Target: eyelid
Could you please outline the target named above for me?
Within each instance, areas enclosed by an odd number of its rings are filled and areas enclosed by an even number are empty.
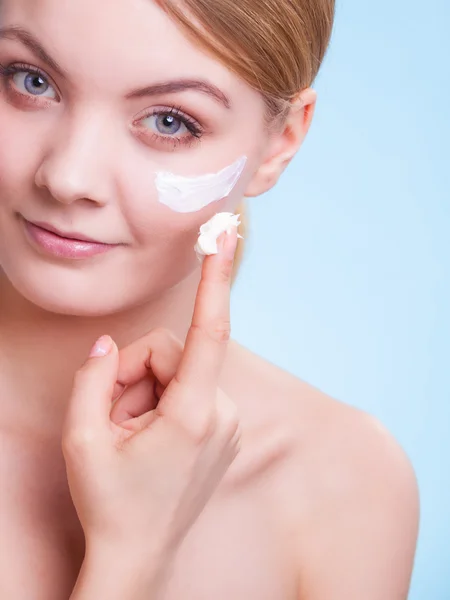
[[[165,145],[170,147],[171,151],[175,151],[179,147],[190,147],[194,144],[201,143],[202,139],[206,132],[202,124],[196,119],[185,113],[181,108],[173,106],[159,106],[142,111],[133,121],[133,125],[136,129],[135,133],[145,144],[149,145],[149,143],[158,144],[161,148]],[[151,117],[162,115],[171,115],[178,119],[183,123],[187,130],[186,134],[179,136],[177,134],[171,135],[166,135],[158,133],[149,127],[142,125],[142,121]]]
[[[159,115],[168,115],[173,116],[183,122],[190,132],[194,135],[193,130],[199,135],[203,134],[205,129],[201,123],[195,118],[189,115],[180,107],[172,105],[168,106],[157,106],[150,109],[146,109],[137,115],[133,121],[133,125],[138,125],[147,118]]]
[[[55,99],[47,98],[49,100],[60,100],[61,96],[58,86],[54,83],[53,79],[43,70],[33,65],[25,63],[12,63],[4,69],[7,74],[13,74],[22,72],[26,72],[33,73],[40,76],[48,82],[55,91],[57,96]]]

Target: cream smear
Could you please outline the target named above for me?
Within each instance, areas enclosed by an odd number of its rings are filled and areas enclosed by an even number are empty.
[[[175,175],[169,172],[161,172],[157,173],[155,182],[160,202],[175,211],[181,213],[189,213],[198,211],[210,204],[228,196],[236,185],[243,171],[248,158],[244,155],[234,163],[215,174],[208,174],[196,177],[187,177]]]
[[[206,223],[200,227],[200,234],[195,249],[198,258],[201,262],[205,256],[219,253],[218,252],[217,241],[219,236],[224,232],[231,233],[231,227],[238,227],[241,223],[239,220],[240,215],[227,212],[221,212],[223,213],[218,213]],[[242,236],[238,235],[239,238],[243,239]]]

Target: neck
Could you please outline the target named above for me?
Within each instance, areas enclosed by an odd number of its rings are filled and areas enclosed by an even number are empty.
[[[0,422],[8,426],[12,424],[20,431],[42,432],[46,435],[59,435],[67,401],[75,372],[86,359],[92,344],[103,334],[110,334],[120,349],[156,327],[168,328],[184,343],[191,321],[200,274],[196,272],[153,302],[124,312],[97,318],[85,318],[50,313],[30,303],[13,288],[4,274],[0,271],[0,404],[3,415]]]

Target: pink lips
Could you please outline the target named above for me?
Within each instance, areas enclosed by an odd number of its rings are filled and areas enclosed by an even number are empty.
[[[82,240],[63,237],[54,232],[23,219],[24,225],[29,238],[37,245],[47,253],[53,256],[70,259],[83,259],[95,256],[107,252],[118,245],[107,244],[91,241],[86,239]]]

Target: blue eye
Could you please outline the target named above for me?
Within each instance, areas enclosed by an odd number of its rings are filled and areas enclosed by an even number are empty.
[[[133,124],[137,127],[137,132],[146,142],[150,141],[154,143],[160,142],[161,147],[165,146],[164,150],[169,146],[174,149],[184,145],[191,145],[195,140],[200,140],[204,133],[204,129],[200,123],[192,117],[185,113],[179,108],[173,106],[171,107],[162,107],[154,108],[152,113],[136,118]]]
[[[17,71],[12,77],[12,79],[17,88],[23,93],[27,93],[34,96],[42,96],[52,98],[56,98],[56,93],[51,85],[49,84],[47,80],[38,73],[27,71]]]
[[[185,135],[188,131],[188,129],[181,119],[171,114],[155,114],[141,121],[145,124],[146,120],[150,126],[149,128],[156,130],[158,134],[170,136],[177,134]]]
[[[156,120],[156,126],[159,132],[165,134],[173,134],[178,133],[180,129],[183,125],[180,120],[172,115],[159,115]]]

